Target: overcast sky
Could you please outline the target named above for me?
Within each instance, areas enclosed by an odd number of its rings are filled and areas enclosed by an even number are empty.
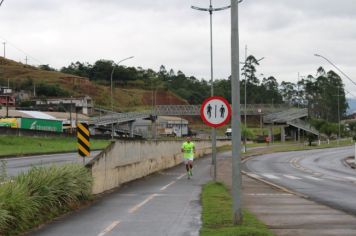
[[[163,64],[168,69],[180,70],[187,75],[192,75],[198,78],[210,79],[209,22],[209,13],[190,9],[191,5],[208,7],[209,0],[75,0],[68,1],[52,0],[5,0],[0,9],[0,40],[6,43],[6,57],[23,62],[27,54],[30,65],[47,64],[58,69],[76,61],[93,63],[99,59],[119,60],[126,57],[136,56],[132,59],[123,63],[128,66],[139,66],[156,70]],[[316,73],[316,69],[321,65],[327,70],[334,69],[326,61],[313,55],[319,53],[332,61],[356,82],[356,0],[245,0],[240,5],[240,56],[243,61],[245,45],[248,45],[248,54],[252,54],[257,58],[265,57],[258,69],[258,75],[275,76],[279,82],[284,81],[296,82],[298,73],[303,76]],[[216,79],[227,78],[230,74],[230,10],[213,13],[214,70]],[[213,7],[229,6],[230,0],[213,0]],[[343,77],[346,89],[356,95],[356,87]]]

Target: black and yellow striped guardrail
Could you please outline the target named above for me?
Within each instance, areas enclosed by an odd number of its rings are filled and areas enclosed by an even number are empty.
[[[90,156],[90,135],[89,128],[87,123],[78,123],[77,126],[77,133],[78,147],[78,151],[79,155],[83,157],[87,157]]]

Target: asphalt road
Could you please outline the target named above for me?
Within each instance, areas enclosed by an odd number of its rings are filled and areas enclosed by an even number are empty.
[[[120,189],[99,199],[91,206],[74,213],[62,219],[60,219],[30,234],[38,236],[61,236],[65,235],[86,236],[102,236],[106,235],[125,236],[135,236],[139,235],[152,236],[198,236],[201,225],[200,215],[201,217],[200,195],[202,185],[211,179],[210,174],[211,158],[203,158],[195,161],[195,165],[193,171],[193,178],[189,180],[185,174],[185,169],[183,165],[172,168],[130,183],[121,187]]]
[[[23,157],[13,158],[2,158],[1,160],[6,161],[7,171],[8,176],[16,176],[21,172],[25,172],[29,170],[33,166],[40,166],[57,164],[72,163],[83,163],[83,158],[79,157],[77,153],[61,153],[63,154],[58,154],[40,155]],[[85,159],[87,162],[101,151],[92,151],[90,157]]]
[[[356,215],[356,203],[355,199],[356,193],[356,171],[347,166],[343,161],[344,158],[353,155],[354,151],[353,147],[340,147],[342,148],[322,149],[309,151],[287,152],[264,155],[252,158],[245,162],[243,168],[254,177],[264,179],[282,186],[299,193],[301,193],[309,197],[313,200],[329,206],[335,208],[339,209],[351,214]]]

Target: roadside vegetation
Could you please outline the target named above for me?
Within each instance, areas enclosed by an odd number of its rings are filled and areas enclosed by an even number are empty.
[[[257,220],[255,216],[246,210],[243,211],[243,221],[242,225],[236,226],[232,225],[232,199],[230,194],[225,186],[222,183],[210,182],[203,186],[201,199],[202,203],[203,210],[202,215],[203,226],[200,232],[200,236],[274,236],[265,225],[261,222]]]
[[[83,203],[91,199],[92,178],[90,173],[84,166],[77,164],[66,164],[66,165],[46,167],[34,167],[28,172],[6,180],[0,185],[0,235],[18,235],[50,220],[69,211],[76,209]]]
[[[77,138],[53,137],[36,137],[14,136],[0,136],[0,157],[11,156],[17,156],[35,154],[40,154],[62,152],[75,152],[77,149]],[[106,140],[97,140],[91,139],[91,150],[100,149],[104,149],[108,145],[110,141]]]
[[[325,142],[321,143],[321,145],[313,144],[312,146],[306,145],[302,143],[290,142],[283,143],[279,142],[274,142],[276,143],[268,145],[265,143],[258,143],[248,144],[247,147],[247,152],[242,154],[243,157],[247,157],[253,155],[260,155],[278,152],[282,152],[297,151],[317,149],[330,148],[340,147],[353,145],[355,143],[348,139],[344,139],[339,141],[339,143],[335,140],[331,140],[329,144]],[[223,145],[225,146],[217,147],[217,151],[220,152],[230,151],[233,147],[230,145]],[[254,147],[266,147],[262,149],[250,149]]]

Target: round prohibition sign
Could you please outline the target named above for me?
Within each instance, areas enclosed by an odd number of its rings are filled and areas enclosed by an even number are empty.
[[[222,97],[218,96],[215,96],[205,99],[201,107],[200,112],[201,117],[205,124],[212,127],[219,127],[224,125],[229,122],[231,115],[231,109],[230,105],[226,99]]]

